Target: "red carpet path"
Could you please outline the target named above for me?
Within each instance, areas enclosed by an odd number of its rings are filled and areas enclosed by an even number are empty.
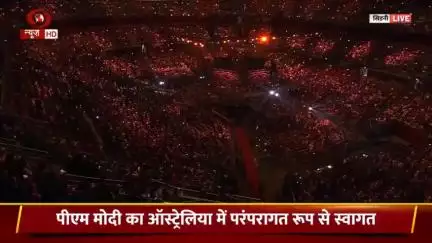
[[[237,145],[240,150],[242,156],[244,167],[248,182],[252,190],[255,195],[253,196],[259,196],[259,176],[257,166],[254,161],[255,159],[251,145],[247,134],[245,130],[239,127],[234,128],[235,140]]]

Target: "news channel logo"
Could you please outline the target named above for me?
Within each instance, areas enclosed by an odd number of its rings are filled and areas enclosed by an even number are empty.
[[[29,12],[26,16],[26,21],[29,26],[34,29],[44,29],[50,26],[52,22],[52,17],[50,13],[46,10],[41,8],[37,9],[34,9]]]

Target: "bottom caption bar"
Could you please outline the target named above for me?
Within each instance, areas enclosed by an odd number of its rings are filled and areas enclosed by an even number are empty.
[[[157,233],[279,233],[364,234],[413,234],[417,209],[416,206],[402,206],[398,207],[380,206],[307,206],[285,205],[226,205],[222,204],[184,205],[160,204],[158,205],[123,205],[119,206],[87,205],[78,206],[74,205],[67,206],[55,205],[47,206],[39,205],[21,206],[17,224],[17,233],[62,234],[92,234]]]

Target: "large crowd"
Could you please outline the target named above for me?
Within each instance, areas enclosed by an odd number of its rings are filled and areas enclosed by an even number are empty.
[[[248,35],[241,35],[236,27],[218,27],[213,34],[199,23],[164,25],[129,25],[94,27],[81,31],[65,31],[57,41],[30,41],[12,45],[13,55],[7,56],[9,67],[4,76],[6,93],[2,106],[0,199],[4,201],[254,201],[251,191],[245,180],[245,175],[232,132],[234,126],[243,126],[250,136],[257,163],[274,163],[287,168],[282,192],[274,200],[303,202],[320,201],[432,201],[431,141],[432,113],[430,91],[431,48],[419,43],[357,38],[338,30],[315,31],[288,29],[281,35],[271,34],[271,27],[264,24],[248,26]],[[50,2],[46,5],[57,19],[82,18],[85,13],[79,11],[91,9],[93,15],[116,17],[146,14],[169,16],[202,17],[238,11],[217,1],[186,1],[162,2],[130,1],[126,4],[116,4],[111,1],[97,0],[84,9],[82,1]],[[357,21],[364,12],[375,9],[417,11],[419,6],[403,1],[384,5],[383,1],[311,1],[254,1],[240,8],[243,12],[266,16],[282,12],[287,16],[308,20]],[[233,105],[238,101],[251,108],[239,118],[226,112],[226,104]],[[258,68],[247,68],[247,56],[261,57],[265,64]],[[431,7],[426,4],[417,13],[429,19]],[[10,10],[19,14],[23,6],[18,6]],[[386,135],[384,127],[391,127],[392,131]],[[413,139],[405,134],[420,136]],[[263,42],[261,35],[269,36]]]

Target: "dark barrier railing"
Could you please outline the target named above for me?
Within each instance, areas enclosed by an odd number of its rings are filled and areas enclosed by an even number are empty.
[[[154,180],[154,178],[151,182],[159,186],[174,190],[178,192],[179,197],[185,200],[189,200],[199,202],[216,202],[221,201],[221,195],[213,193],[208,193],[190,189],[179,187],[163,182],[159,180]],[[119,184],[124,184],[129,182],[126,180],[122,180],[106,179],[94,177],[89,177],[73,174],[65,174],[66,177],[71,180],[81,180],[79,181],[85,180],[95,182],[101,182]],[[250,197],[239,195],[234,195],[226,194],[222,196],[224,201],[243,202],[260,202],[261,200],[257,198]]]

